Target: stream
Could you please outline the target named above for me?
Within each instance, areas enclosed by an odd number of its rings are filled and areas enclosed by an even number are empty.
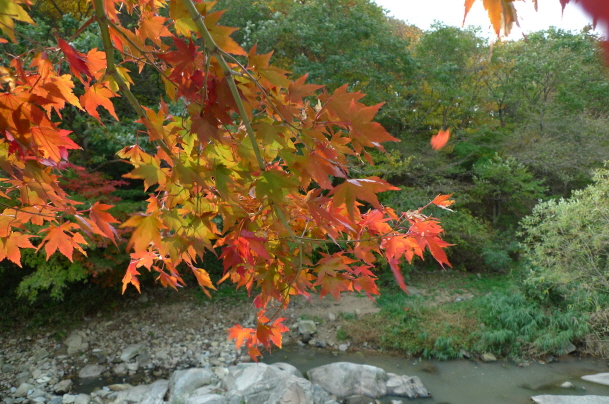
[[[451,404],[491,403],[496,404],[520,404],[531,403],[531,396],[543,394],[568,395],[600,395],[609,396],[609,387],[584,381],[579,378],[587,374],[609,372],[607,361],[587,358],[581,359],[570,356],[560,357],[558,362],[548,364],[532,363],[528,366],[520,367],[511,362],[498,361],[493,363],[483,363],[471,360],[433,361],[371,353],[343,353],[335,356],[325,351],[295,346],[275,351],[270,355],[265,355],[263,362],[270,364],[276,362],[288,362],[304,373],[311,368],[334,362],[343,361],[376,366],[393,373],[419,376],[423,383],[432,394],[432,398],[410,400],[404,399],[406,403]],[[575,385],[576,389],[565,389],[557,386],[568,380]],[[382,402],[390,402],[389,398]]]

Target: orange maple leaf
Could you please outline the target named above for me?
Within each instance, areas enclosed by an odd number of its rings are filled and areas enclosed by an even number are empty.
[[[448,195],[439,195],[431,202],[439,207],[448,210],[452,210],[447,207],[451,205],[456,201],[448,199],[454,194],[450,194]]]
[[[228,335],[228,339],[230,340],[234,339],[235,341],[236,348],[239,349],[244,345],[242,344],[249,342],[255,332],[255,330],[251,328],[243,328],[240,324],[235,324],[235,326],[229,329]]]
[[[440,130],[437,135],[433,135],[430,142],[432,147],[434,150],[438,150],[444,147],[448,141],[450,137],[450,130]]]
[[[30,243],[29,238],[33,236],[19,233],[20,232],[13,232],[7,237],[0,237],[0,262],[6,258],[7,258],[14,263],[20,267],[22,267],[20,260],[21,258],[20,248],[36,248]]]
[[[81,103],[87,112],[101,123],[101,120],[97,108],[102,105],[118,122],[119,119],[116,114],[115,109],[109,98],[119,96],[99,82],[88,88],[80,98]]]
[[[80,233],[71,232],[71,230],[80,227],[74,223],[62,223],[60,226],[51,225],[47,228],[42,230],[41,233],[46,232],[47,234],[38,248],[37,251],[44,246],[47,256],[47,261],[57,249],[73,263],[73,251],[75,248],[80,251],[83,255],[87,255],[86,253],[79,244],[87,245],[86,242]]]
[[[91,208],[89,215],[91,220],[96,224],[100,231],[100,235],[110,238],[116,246],[115,235],[116,237],[116,230],[109,223],[120,223],[111,215],[105,211],[112,207],[111,205],[103,204],[98,203],[100,202],[96,202]]]

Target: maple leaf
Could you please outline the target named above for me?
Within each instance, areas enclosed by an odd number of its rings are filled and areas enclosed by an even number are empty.
[[[240,324],[235,324],[235,326],[229,329],[228,334],[228,339],[230,340],[234,339],[237,350],[241,349],[244,343],[248,343],[256,331],[251,328],[243,328]]]
[[[271,342],[277,347],[281,348],[282,344],[282,333],[290,330],[284,325],[282,323],[286,318],[280,318],[276,319],[272,322],[265,322],[269,320],[259,315],[258,326],[256,332],[256,337],[258,341],[268,348],[270,348]]]
[[[171,34],[167,28],[164,24],[168,19],[160,16],[153,16],[146,18],[142,18],[140,22],[139,29],[135,31],[143,41],[148,38],[154,41],[161,37],[171,36]]]
[[[104,107],[117,121],[119,120],[117,116],[113,105],[109,98],[119,96],[103,84],[98,82],[86,89],[85,93],[80,98],[80,102],[88,113],[102,123],[101,119],[96,109],[100,106]]]
[[[448,130],[440,130],[437,135],[433,135],[430,142],[433,150],[438,150],[444,147],[448,141],[450,137],[450,131]]]
[[[447,207],[451,205],[456,201],[448,199],[454,194],[451,194],[447,195],[439,195],[430,202],[441,208],[446,210],[453,211]]]
[[[89,216],[92,222],[99,228],[100,232],[99,234],[106,237],[111,239],[116,246],[115,236],[117,236],[116,231],[109,223],[120,223],[111,214],[105,212],[113,206],[104,204],[97,202],[96,201],[90,210]]]
[[[72,230],[79,227],[74,223],[67,222],[58,226],[54,225],[50,225],[48,228],[41,230],[41,233],[48,233],[42,241],[37,251],[44,246],[47,257],[47,261],[53,253],[58,250],[72,262],[73,250],[76,249],[86,256],[87,255],[80,245],[81,244],[85,245],[87,244],[83,237],[78,233],[71,232]]]
[[[21,3],[29,4],[24,0],[0,0],[0,28],[14,43],[18,43],[15,36],[14,20],[25,22],[33,25],[37,25],[34,22],[20,4]]]
[[[201,268],[191,267],[191,269],[203,291],[208,297],[212,297],[209,293],[206,288],[208,288],[216,290],[211,280],[208,272]]]
[[[20,267],[22,267],[20,260],[21,258],[20,248],[35,248],[28,239],[33,236],[27,235],[17,232],[13,232],[7,237],[0,237],[0,262],[6,258],[7,258],[14,263]]]
[[[156,211],[149,215],[135,215],[130,218],[120,226],[121,228],[128,227],[135,227],[128,244],[127,249],[133,248],[137,252],[145,251],[152,241],[157,248],[160,248],[162,244],[162,238],[159,230],[166,228],[165,227],[159,218],[159,212]]]
[[[35,149],[42,154],[43,158],[49,158],[57,163],[62,159],[68,159],[67,149],[79,149],[81,148],[68,137],[71,131],[61,129],[57,130],[53,128],[45,127],[36,127],[31,129],[32,139],[35,143]]]
[[[136,276],[141,274],[137,271],[137,261],[131,261],[130,265],[129,265],[125,274],[122,280],[123,287],[122,288],[123,295],[129,283],[136,287],[137,291],[141,293],[139,280]]]
[[[346,205],[350,217],[354,218],[355,207],[356,199],[366,201],[378,209],[382,209],[376,194],[380,192],[391,190],[399,190],[399,188],[393,186],[387,182],[375,176],[362,179],[347,179],[341,184],[337,186],[331,191],[330,195],[334,195],[333,201],[335,206]]]
[[[81,74],[92,79],[93,77],[90,71],[84,55],[79,52],[63,39],[58,38],[58,44],[60,48],[66,57],[72,73],[82,81]]]

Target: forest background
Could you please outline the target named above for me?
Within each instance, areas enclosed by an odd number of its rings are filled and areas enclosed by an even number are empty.
[[[273,64],[333,90],[347,83],[350,91],[362,91],[366,105],[385,102],[376,119],[401,142],[387,147],[388,153],[374,153],[376,166],[359,166],[354,161],[351,170],[359,176],[377,176],[402,189],[382,194],[381,202],[402,212],[425,205],[438,194],[455,194],[454,212],[434,211],[446,231],[445,240],[456,245],[447,250],[452,267],[463,275],[454,282],[478,282],[476,288],[493,292],[449,310],[426,306],[397,290],[387,264],[377,266],[383,290],[383,334],[378,343],[413,354],[446,358],[459,356],[462,348],[519,356],[563,352],[570,342],[581,343],[596,354],[606,355],[605,340],[609,335],[608,293],[609,283],[607,221],[609,214],[609,174],[603,167],[608,151],[609,81],[597,38],[588,28],[576,33],[555,29],[529,34],[526,40],[496,42],[492,47],[480,31],[437,25],[426,31],[392,18],[370,0],[308,1],[262,0],[220,0],[215,9],[227,9],[220,23],[239,28],[232,36],[245,50],[257,44],[259,53],[274,51]],[[87,248],[88,258],[75,251],[74,260],[22,250],[23,269],[4,260],[0,266],[2,327],[11,326],[24,318],[33,326],[61,319],[72,302],[78,302],[79,314],[92,310],[98,301],[106,301],[106,310],[120,305],[120,282],[131,259],[125,249],[130,229],[121,229],[119,246],[101,243]],[[136,117],[124,99],[117,99],[114,106],[122,121],[116,123],[106,111],[100,111],[103,124],[68,107],[63,112],[63,124],[80,148],[70,159],[79,168],[66,177],[64,187],[75,199],[115,204],[110,213],[122,221],[146,207],[147,192],[142,191],[142,181],[123,177],[131,168],[116,157],[117,151],[135,142],[138,126]],[[56,46],[55,31],[69,38],[94,11],[86,1],[35,1],[31,13],[37,25],[17,24],[18,35],[37,44]],[[140,75],[134,75],[133,92],[142,105],[157,105],[165,90],[159,73],[146,67]],[[95,26],[88,27],[70,42],[81,53],[103,46]],[[430,258],[403,269],[413,277],[425,277],[439,268]],[[449,144],[438,152],[428,147],[431,136],[449,127],[452,133]],[[1,63],[28,50],[28,42],[2,44]],[[213,254],[205,255],[206,268],[215,282],[222,277],[222,265]],[[474,320],[477,332],[473,334],[455,319],[462,315]],[[153,276],[142,275],[142,282],[152,287]],[[178,101],[169,105],[169,110],[183,108]]]

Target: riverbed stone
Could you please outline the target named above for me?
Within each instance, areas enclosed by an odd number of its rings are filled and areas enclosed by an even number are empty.
[[[88,347],[87,337],[85,332],[81,331],[74,331],[66,338],[65,343],[68,349],[68,354],[73,354],[85,351]]]
[[[594,395],[580,396],[546,395],[540,395],[531,397],[534,402],[540,404],[609,404],[609,396],[600,396]]]
[[[28,381],[32,376],[32,374],[28,371],[26,370],[16,375],[15,380],[16,385],[18,386]]]
[[[497,361],[497,358],[491,353],[483,353],[480,358],[481,361],[487,363],[493,362]]]
[[[569,342],[563,347],[563,349],[565,354],[569,354],[576,351],[577,350],[576,346],[573,343]]]
[[[314,334],[317,330],[317,328],[315,322],[311,320],[300,320],[298,323],[298,330],[299,334],[304,335],[310,335]]]
[[[568,381],[566,381],[559,385],[559,387],[567,389],[574,389],[575,387],[576,386],[572,383]]]
[[[53,391],[57,394],[64,394],[70,391],[71,388],[73,383],[71,379],[66,379],[61,381],[53,386]]]
[[[319,385],[327,392],[341,399],[358,394],[362,394],[372,398],[381,397],[387,394],[387,388],[385,383],[388,379],[387,373],[382,369],[368,365],[362,365],[345,362],[334,363],[314,368],[307,372],[308,377],[311,382]]]
[[[143,354],[146,350],[145,345],[140,343],[141,344],[132,344],[126,347],[123,351],[120,356],[120,358],[123,362],[127,362],[139,355]]]
[[[186,401],[185,404],[227,404],[227,398],[219,394],[204,394],[206,395],[201,395],[193,397],[189,397]]]
[[[582,376],[581,379],[587,381],[603,385],[609,385],[609,373],[597,373],[599,374],[588,375]]]
[[[79,378],[84,379],[96,378],[100,376],[105,371],[105,367],[102,366],[97,364],[91,364],[86,366],[79,371]]]
[[[17,398],[21,397],[25,397],[30,390],[34,388],[35,387],[31,384],[27,383],[22,383],[22,385],[21,383],[15,392],[14,392],[13,396]]]
[[[402,397],[407,397],[411,399],[420,397],[425,398],[431,396],[421,381],[419,377],[415,376],[398,375],[393,373],[388,373],[388,379],[386,383],[387,390],[387,394],[390,395]]]
[[[74,404],[89,404],[91,401],[91,396],[87,394],[78,394],[75,399],[74,402]]]
[[[265,373],[272,376],[269,378],[263,379],[251,384],[245,390],[230,390],[227,394],[227,400],[228,404],[236,404],[240,403],[255,404],[282,404],[286,403],[295,404],[337,404],[319,385],[313,385],[309,380],[284,373],[280,373],[273,377],[271,372]]]
[[[217,377],[210,369],[193,368],[191,369],[175,371],[171,376],[169,381],[170,403],[173,399],[177,399],[180,397],[184,398],[198,388],[216,381]]]

